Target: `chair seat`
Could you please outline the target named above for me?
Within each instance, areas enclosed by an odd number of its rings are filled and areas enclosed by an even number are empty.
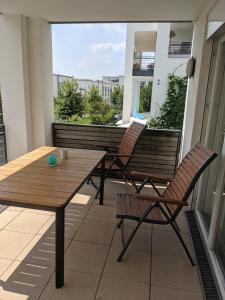
[[[119,218],[123,218],[132,219],[138,221],[140,217],[142,217],[146,210],[154,201],[154,195],[152,202],[150,200],[146,200],[138,199],[133,194],[123,193],[118,193],[117,196],[117,206],[116,217]],[[150,213],[147,217],[144,222],[154,223],[154,221],[161,221],[166,222],[165,218],[162,213],[160,209],[156,207]]]

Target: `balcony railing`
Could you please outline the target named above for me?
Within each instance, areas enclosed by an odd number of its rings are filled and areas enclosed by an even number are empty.
[[[178,162],[180,144],[181,136],[181,132],[177,130],[155,129],[146,129],[143,135],[139,140],[133,156],[130,163],[130,169],[133,171],[138,171],[169,175],[173,176],[177,166]],[[57,147],[99,150],[106,150],[111,153],[115,153],[120,143],[125,132],[126,128],[109,126],[87,125],[64,124],[58,123],[53,123],[52,127],[53,131],[53,145]]]
[[[133,76],[153,76],[154,72],[154,61],[155,57],[153,56],[134,56],[133,65]]]
[[[169,53],[168,51],[169,56],[189,56],[191,53],[192,43],[190,42],[171,42],[169,46]]]

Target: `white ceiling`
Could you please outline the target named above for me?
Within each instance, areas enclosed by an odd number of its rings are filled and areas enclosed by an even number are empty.
[[[184,21],[195,20],[199,15],[204,6],[211,0],[0,0],[0,13],[19,14],[34,17],[40,17],[51,22],[73,22],[104,21],[108,22],[113,21]]]

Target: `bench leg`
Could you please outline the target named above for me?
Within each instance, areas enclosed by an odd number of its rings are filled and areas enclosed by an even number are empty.
[[[55,276],[56,282],[56,288],[60,288],[64,286],[64,233],[65,213],[65,209],[63,208],[57,208],[56,213],[56,278]]]

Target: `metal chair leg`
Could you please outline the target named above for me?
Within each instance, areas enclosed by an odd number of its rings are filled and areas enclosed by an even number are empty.
[[[183,239],[180,233],[177,229],[175,225],[172,223],[170,223],[171,226],[175,232],[179,239],[189,259],[192,266],[195,266],[194,260],[193,259]]]
[[[119,229],[121,227],[123,220],[124,219],[120,219],[120,220],[117,224],[117,228]]]
[[[137,224],[133,231],[130,235],[126,243],[125,243],[123,248],[117,259],[117,260],[119,263],[122,259],[126,251],[135,235],[140,226],[149,213],[156,207],[154,203],[146,210],[146,211],[142,217],[141,217],[137,223]]]
[[[130,235],[126,243],[125,242],[122,250],[117,259],[117,260],[119,263],[122,259],[126,251],[135,235],[140,226],[142,222],[143,221],[139,221],[132,233]]]

